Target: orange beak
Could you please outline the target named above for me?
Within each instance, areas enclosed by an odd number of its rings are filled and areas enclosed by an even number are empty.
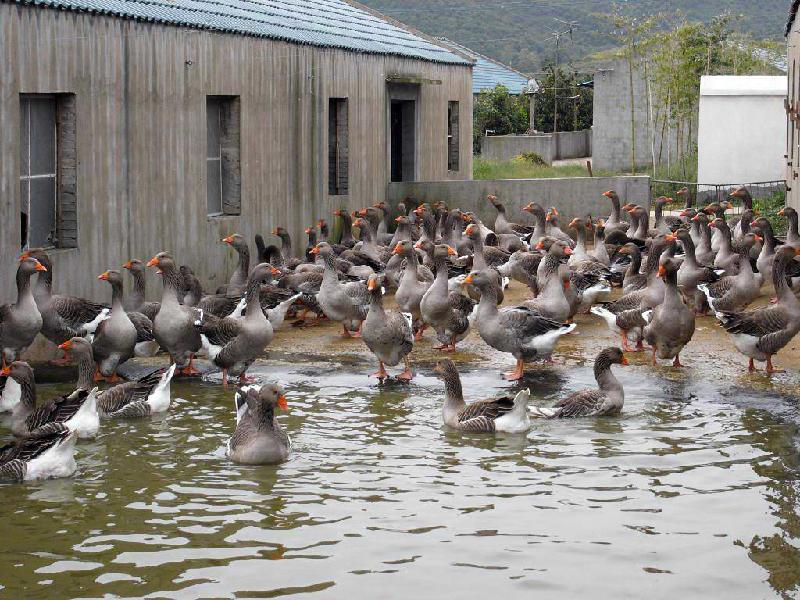
[[[68,350],[72,348],[73,343],[71,339],[64,342],[58,346],[58,348],[64,350]]]
[[[370,279],[367,286],[369,291],[373,291],[377,286],[377,281],[374,279]]]
[[[544,248],[544,244],[543,241],[540,241],[536,244],[535,249],[537,250],[541,250]]]
[[[278,399],[278,405],[280,409],[285,411],[288,410],[288,404],[285,396],[281,395]]]
[[[624,366],[628,366],[630,364],[628,360],[624,355],[621,359],[620,364]]]
[[[35,271],[36,270],[37,271],[46,272],[48,269],[38,261],[36,261]]]
[[[551,221],[552,217],[551,214],[547,214],[546,219],[547,222]]]
[[[309,251],[310,253],[315,255],[319,253],[319,246],[316,246]]]
[[[676,235],[671,233],[672,234],[667,234],[665,237],[665,239],[671,242],[673,242],[677,240],[678,239]]]
[[[307,234],[310,234],[312,230],[312,228],[308,227],[303,231]]]
[[[800,247],[799,247],[795,249],[795,254],[796,256],[800,255]]]
[[[711,221],[713,222],[709,223],[709,227],[714,228],[716,228],[716,226],[715,222]]]
[[[414,246],[415,249],[420,249],[422,248],[421,244],[423,243],[420,241],[418,241]]]
[[[467,275],[468,276],[464,279],[464,283],[467,284],[472,284],[473,282],[473,277],[471,273]]]
[[[280,275],[281,273],[282,272],[278,269],[274,267],[271,267],[270,272],[271,274],[276,275]],[[313,253],[313,250],[312,251]]]
[[[133,266],[133,265],[132,261],[127,261],[123,266],[124,269],[131,270]]]
[[[362,217],[366,217],[367,213],[367,211],[366,209],[362,209],[357,213]]]
[[[340,209],[337,209],[333,211],[333,215],[336,216],[341,216],[342,212]]]
[[[229,244],[232,244],[233,242],[233,238],[232,236],[228,236],[226,237],[221,239],[221,242]]]
[[[785,211],[786,210],[782,209],[776,214],[779,216],[785,216]]]
[[[475,224],[471,224],[466,227],[465,232],[467,235],[471,235],[476,229],[477,228],[473,225]]]
[[[666,273],[666,270],[664,266],[659,264],[657,276],[659,277],[663,277]]]
[[[574,219],[570,222],[569,227],[573,228],[577,228],[578,226],[577,219]]]
[[[9,366],[5,366],[0,371],[0,375],[5,376],[9,376],[10,374],[10,368]]]
[[[276,228],[272,230],[271,234],[276,236],[279,235],[278,230],[277,228]]]
[[[147,264],[145,265],[148,267],[158,266],[159,264],[159,260],[157,256],[149,260]]]
[[[402,221],[403,217],[401,216],[399,216],[395,218],[395,222],[399,222],[398,223]]]
[[[456,256],[457,254],[455,250],[452,247],[448,246],[448,256]]]
[[[763,237],[757,234],[756,233],[755,238],[756,242],[761,242],[763,241]]]
[[[395,247],[392,252],[393,255],[400,254],[402,251],[402,244],[400,244],[398,243]]]
[[[109,272],[107,271],[97,276],[98,280],[102,280],[107,281],[109,278]]]
[[[699,218],[699,214],[692,217],[691,221],[692,220],[693,221],[697,221],[701,220]]]
[[[564,249],[564,251],[565,255],[570,256],[573,254],[573,249],[568,247]]]
[[[607,198],[611,198],[612,194],[611,190],[604,192],[602,195]]]

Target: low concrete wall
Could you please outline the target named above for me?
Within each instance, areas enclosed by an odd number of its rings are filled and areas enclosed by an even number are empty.
[[[591,177],[536,179],[411,182],[393,183],[389,185],[389,199],[393,206],[407,197],[419,202],[445,201],[449,206],[474,211],[488,226],[493,227],[497,212],[486,200],[488,194],[496,195],[505,205],[510,221],[532,223],[531,216],[520,209],[533,200],[545,207],[555,206],[559,210],[561,227],[565,228],[571,218],[588,214],[595,216],[607,216],[610,212],[611,204],[601,193],[611,189],[616,190],[623,203],[631,201],[649,208],[650,190],[650,178],[646,176],[617,176],[613,177]]]
[[[525,152],[536,152],[549,166],[554,160],[587,157],[592,156],[592,130],[583,130],[571,132],[559,132],[555,134],[484,136],[481,145],[481,154],[485,159],[500,161],[507,161]]]

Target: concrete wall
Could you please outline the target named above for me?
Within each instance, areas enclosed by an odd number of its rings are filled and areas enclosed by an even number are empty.
[[[0,129],[3,138],[0,172],[0,243],[5,259],[0,262],[0,303],[14,299],[14,272],[20,247],[20,202],[19,173],[20,93],[73,93],[76,97],[78,248],[54,251],[55,291],[106,300],[110,290],[95,277],[108,268],[117,268],[132,257],[146,259],[162,249],[173,252],[179,263],[191,265],[210,289],[227,280],[235,264],[234,253],[218,241],[225,235],[237,231],[251,240],[256,232],[263,232],[269,244],[279,241],[267,234],[279,224],[294,234],[298,251],[305,245],[302,229],[340,206],[356,208],[385,198],[389,176],[389,110],[387,78],[398,76],[421,81],[417,115],[417,179],[470,179],[472,170],[472,125],[472,68],[296,45],[256,38],[208,32],[0,2]],[[209,217],[206,213],[206,95],[239,95],[241,110],[241,216]],[[328,196],[327,115],[329,97],[349,98],[349,196]],[[452,173],[447,170],[447,107],[451,100],[460,101],[460,170]],[[160,296],[160,284],[152,274],[148,280],[150,297]]]
[[[549,166],[554,160],[574,158],[591,157],[592,151],[592,130],[586,130],[572,132],[560,132],[556,134],[484,136],[481,143],[481,156],[489,160],[506,161],[525,152],[536,152]]]
[[[445,201],[448,205],[475,211],[488,226],[493,227],[497,212],[486,200],[488,194],[496,195],[504,204],[510,219],[520,222],[532,222],[532,218],[520,209],[532,200],[546,207],[555,206],[561,214],[561,225],[564,229],[572,217],[589,215],[596,216],[608,216],[612,204],[601,194],[610,189],[616,190],[623,202],[631,201],[649,207],[650,191],[650,178],[646,176],[619,176],[613,177],[499,180],[447,181],[397,183],[389,185],[389,197],[393,205],[406,198],[412,198],[418,202]]]
[[[619,60],[596,72],[594,78],[593,113],[593,167],[597,170],[629,172],[631,168],[631,141],[630,80],[628,66],[625,60]],[[648,91],[644,73],[635,69],[633,81],[634,93],[635,149],[637,166],[652,165],[654,145],[656,154],[656,161],[665,164],[675,159],[678,141],[676,129],[667,128],[663,137],[660,115],[652,115],[656,125],[651,128],[651,113],[648,104]],[[651,135],[651,129],[655,131],[655,141]]]
[[[785,175],[785,147],[786,113],[784,107],[785,95],[751,95],[746,91],[741,95],[709,95],[701,93],[699,113],[698,148],[698,182],[705,184],[727,184],[739,182],[759,182],[783,179]]]

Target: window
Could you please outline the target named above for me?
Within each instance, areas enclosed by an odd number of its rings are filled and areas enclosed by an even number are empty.
[[[348,146],[348,100],[344,98],[329,98],[328,130],[328,190],[330,195],[348,195],[349,189],[348,169],[349,165]]]
[[[74,95],[20,95],[20,193],[21,199],[20,230],[22,247],[76,247],[77,229],[76,200],[75,112]]]
[[[208,96],[206,105],[207,113],[207,211],[209,215],[238,215],[241,211],[240,131],[240,107],[239,98],[234,96]]]
[[[447,147],[448,149],[448,171],[459,171],[459,147],[460,143],[459,136],[459,101],[449,101],[448,106]]]

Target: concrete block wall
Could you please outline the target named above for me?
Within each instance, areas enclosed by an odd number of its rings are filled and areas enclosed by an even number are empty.
[[[554,160],[574,158],[590,157],[592,152],[592,130],[583,130],[572,132],[563,132],[535,135],[520,135],[484,136],[481,143],[481,154],[485,159],[500,161],[507,161],[523,153],[534,152],[540,155],[547,164],[551,165]]]
[[[410,182],[390,183],[388,197],[393,206],[407,198],[411,198],[416,202],[434,202],[440,200],[446,202],[449,206],[474,211],[489,227],[493,226],[497,212],[486,200],[488,194],[496,195],[505,206],[509,218],[517,222],[532,223],[532,218],[520,209],[533,200],[545,207],[555,206],[560,212],[560,226],[565,229],[571,218],[588,214],[594,216],[609,216],[611,208],[610,201],[601,194],[610,189],[616,190],[623,203],[631,201],[649,208],[650,190],[650,178],[646,176],[613,176],[540,179]]]

